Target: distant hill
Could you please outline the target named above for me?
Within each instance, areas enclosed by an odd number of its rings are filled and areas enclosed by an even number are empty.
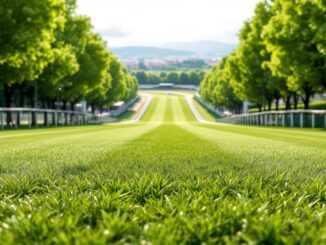
[[[196,42],[185,42],[169,43],[161,45],[159,47],[177,50],[190,52],[194,53],[198,56],[203,57],[223,57],[229,55],[237,46],[237,44],[224,43],[216,41],[200,41]]]
[[[121,59],[143,59],[147,58],[151,59],[158,58],[179,57],[184,57],[195,56],[195,53],[183,50],[176,50],[165,48],[152,47],[138,46],[128,46],[130,47],[112,48],[110,49],[115,55]]]

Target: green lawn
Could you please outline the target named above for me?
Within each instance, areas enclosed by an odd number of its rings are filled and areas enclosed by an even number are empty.
[[[0,132],[0,244],[210,244],[326,244],[326,131],[320,130],[250,127],[221,124],[197,124],[183,96],[156,93],[147,111],[139,123],[131,124],[10,131]]]

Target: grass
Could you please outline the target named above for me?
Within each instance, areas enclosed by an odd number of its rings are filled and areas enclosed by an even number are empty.
[[[315,110],[326,110],[326,101],[312,101],[310,104],[310,109]],[[253,108],[249,110],[249,113],[254,113],[259,112],[259,109],[257,108]],[[304,109],[304,105],[305,104],[302,103],[298,104],[298,109]],[[286,108],[286,106],[281,106],[280,105],[279,110],[285,110]],[[274,110],[276,109],[275,105],[273,108],[272,106],[272,110]],[[294,109],[293,105],[292,108],[293,109]]]
[[[208,121],[215,122],[216,120],[220,118],[220,117],[211,111],[203,107],[197,100],[193,99],[193,103],[198,112],[201,114],[204,119]]]
[[[128,121],[132,119],[132,118],[138,113],[132,110],[128,110],[116,118],[121,122]]]
[[[0,244],[7,244],[226,244],[326,244],[326,188],[325,184],[326,170],[326,130],[264,128],[215,124],[201,124],[196,122],[183,96],[159,94],[154,95],[152,102],[141,121],[135,124],[60,128],[32,130],[7,131],[0,133]]]

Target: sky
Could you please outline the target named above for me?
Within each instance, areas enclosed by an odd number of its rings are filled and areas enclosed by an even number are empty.
[[[101,34],[111,47],[135,46],[158,46],[165,43],[203,41],[218,41],[228,43],[238,43],[237,35],[244,21],[252,17],[254,13],[254,9],[259,0],[78,0],[78,13],[91,17],[95,31]]]

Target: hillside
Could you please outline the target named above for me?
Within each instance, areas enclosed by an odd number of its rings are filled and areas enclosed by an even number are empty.
[[[186,51],[194,53],[198,56],[203,57],[222,57],[227,55],[231,53],[237,46],[236,44],[224,43],[216,41],[200,41],[196,42],[183,42],[169,43],[161,45],[162,48],[175,49],[175,50]]]
[[[114,54],[118,57],[122,59],[138,59],[151,58],[149,59],[158,58],[181,57],[186,57],[193,56],[196,54],[195,53],[187,51],[182,51],[164,48],[153,47],[137,46],[127,46],[129,47],[113,48],[111,49]]]
[[[196,42],[186,42],[168,43],[160,45],[156,47],[142,46],[131,46],[116,48],[111,49],[113,53],[117,56],[122,59],[143,59],[147,58],[151,59],[158,58],[179,58],[194,57],[203,58],[222,57],[226,56],[232,52],[237,46],[236,44],[231,44],[214,41],[200,41]]]

